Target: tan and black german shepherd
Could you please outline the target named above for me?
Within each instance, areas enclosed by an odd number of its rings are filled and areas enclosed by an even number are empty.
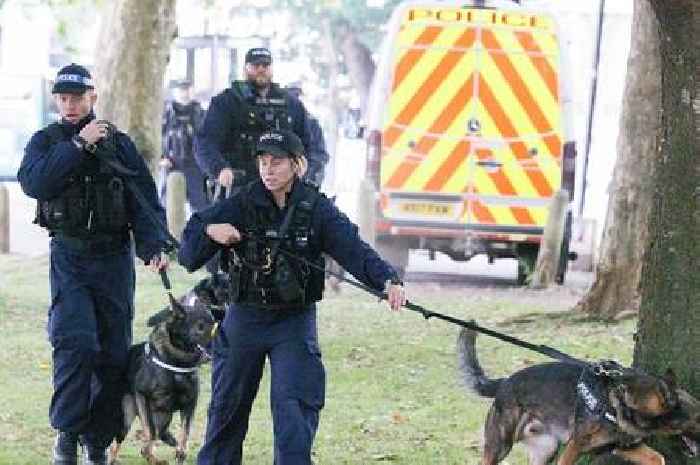
[[[700,440],[700,401],[677,386],[671,373],[663,378],[646,374],[636,369],[624,368],[614,363],[584,364],[557,362],[534,365],[520,370],[505,378],[491,379],[486,376],[478,361],[475,347],[476,333],[466,328],[460,332],[458,343],[460,366],[467,387],[481,396],[494,399],[486,418],[481,465],[496,465],[505,459],[514,444],[521,441],[527,449],[530,465],[545,465],[554,458],[560,446],[565,445],[558,459],[558,465],[572,465],[582,453],[613,453],[633,463],[648,465],[664,465],[663,456],[643,443],[644,439],[654,435],[677,435],[684,446],[684,452],[690,455],[697,454]]]

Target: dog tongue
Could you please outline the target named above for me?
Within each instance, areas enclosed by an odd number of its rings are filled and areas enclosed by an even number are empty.
[[[700,449],[699,445],[694,439],[689,437],[685,435],[681,435],[681,439],[686,447],[685,453],[690,457],[696,457]]]

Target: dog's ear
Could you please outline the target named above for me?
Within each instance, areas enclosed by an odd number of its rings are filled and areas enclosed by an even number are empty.
[[[173,317],[177,319],[186,319],[186,311],[183,305],[179,302],[169,293],[170,305],[171,312]]]
[[[153,315],[147,320],[147,327],[153,327],[165,321],[167,321],[171,314],[171,308],[167,307]]]

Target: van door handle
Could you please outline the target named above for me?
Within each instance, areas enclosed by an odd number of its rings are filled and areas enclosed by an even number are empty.
[[[486,167],[491,168],[500,168],[503,164],[503,163],[496,160],[481,160],[477,162],[477,165]]]

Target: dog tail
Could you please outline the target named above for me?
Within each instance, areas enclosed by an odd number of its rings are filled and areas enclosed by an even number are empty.
[[[457,349],[459,360],[459,365],[463,378],[464,382],[468,389],[483,397],[494,398],[503,379],[488,379],[478,361],[475,344],[476,338],[476,332],[467,328],[462,328],[459,335],[457,343]]]

